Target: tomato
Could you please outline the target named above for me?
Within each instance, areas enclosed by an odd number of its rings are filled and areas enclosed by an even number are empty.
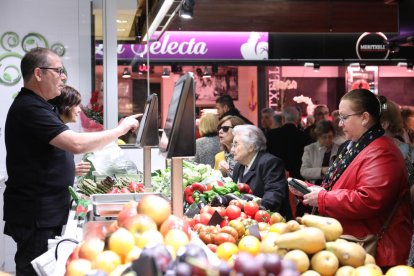
[[[233,227],[238,233],[239,238],[240,237],[244,235],[245,233],[245,228],[243,222],[240,220],[233,220],[229,222],[229,226]]]
[[[237,218],[240,217],[241,211],[241,209],[235,205],[229,205],[226,209],[226,215],[228,216],[229,220],[232,220]]]
[[[207,213],[211,214],[212,216],[216,210],[215,209],[215,208],[209,205],[205,205],[207,206],[202,207],[200,211],[200,214]]]
[[[199,232],[199,236],[200,238],[205,244],[214,243],[215,237],[218,233],[218,231],[216,227],[214,226],[204,226],[206,227],[202,227]]]
[[[229,221],[227,217],[225,217],[220,224],[220,227],[223,227],[228,225],[229,223]]]
[[[239,236],[238,232],[237,231],[237,230],[230,226],[225,226],[220,229],[221,234],[222,233],[227,233],[234,237],[235,240],[237,240]]]
[[[202,230],[200,229],[206,226],[200,223],[196,223],[198,224],[194,224],[196,225],[192,228],[193,230],[194,231],[198,233],[200,232],[198,231]]]
[[[230,201],[229,204],[230,205],[234,205],[240,208],[241,210],[243,206],[241,201],[237,200],[238,199],[234,199]]]
[[[225,242],[237,243],[234,237],[230,234],[223,232],[219,232],[214,238],[214,240],[215,244],[219,245]]]
[[[268,212],[264,210],[260,210],[256,212],[254,219],[259,222],[264,222],[269,223],[270,221],[270,216]]]
[[[224,207],[212,207],[218,212],[220,216],[224,218],[226,215],[226,208]]]
[[[259,209],[259,205],[255,202],[253,201],[248,201],[244,206],[244,211],[248,216],[253,217],[254,217],[256,213]]]
[[[245,219],[248,218],[248,217],[245,212],[241,212],[240,217],[241,219]]]
[[[109,192],[108,193],[110,194],[114,194],[121,193],[120,189],[116,187],[114,188]]]
[[[201,214],[200,215],[200,223],[201,223],[205,225],[207,225],[209,222],[212,216],[210,213],[203,213]]]
[[[128,189],[131,193],[144,192],[144,185],[142,183],[134,182],[136,181],[131,181],[128,187]]]
[[[211,251],[215,253],[217,249],[217,245],[215,244],[207,244],[207,246]]]

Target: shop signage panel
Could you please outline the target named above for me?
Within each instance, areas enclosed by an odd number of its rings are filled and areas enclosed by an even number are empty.
[[[264,32],[166,32],[159,41],[146,44],[118,44],[118,59],[123,60],[146,59],[148,54],[150,59],[155,60],[215,60],[219,59],[246,60],[268,60],[268,33]],[[96,44],[96,59],[102,59],[103,53],[103,44]]]

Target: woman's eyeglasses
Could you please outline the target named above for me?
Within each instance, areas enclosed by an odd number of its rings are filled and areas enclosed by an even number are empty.
[[[217,129],[218,133],[220,130],[224,130],[222,131],[226,133],[230,130],[229,129],[233,128],[230,126],[219,126]]]

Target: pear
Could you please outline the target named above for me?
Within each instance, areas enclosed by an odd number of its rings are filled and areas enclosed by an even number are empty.
[[[337,257],[339,261],[341,266],[350,265],[348,266],[358,267],[364,265],[365,260],[366,256],[366,253],[363,247],[356,243],[350,242],[326,242],[326,249],[334,253]]]
[[[282,258],[285,260],[289,260],[293,262],[296,265],[296,269],[300,272],[302,273],[308,270],[310,265],[310,262],[308,257],[306,253],[300,250],[296,250],[298,249],[290,251]]]
[[[352,275],[355,270],[355,268],[351,266],[343,266],[339,268],[335,274],[335,276],[348,276]]]
[[[339,221],[333,218],[307,214],[306,214],[301,218],[299,219],[302,224],[307,226],[310,227],[314,227],[318,228],[323,231],[324,234],[327,241],[335,241],[343,233],[343,229],[342,226]]]
[[[312,227],[307,227],[307,228],[296,230],[298,231],[282,234],[275,237],[275,241],[276,245],[280,248],[293,249],[299,249],[309,254],[313,254],[325,248],[325,244],[326,242],[325,237],[323,233],[320,229]]]

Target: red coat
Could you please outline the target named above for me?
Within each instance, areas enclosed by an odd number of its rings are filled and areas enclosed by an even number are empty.
[[[320,214],[338,219],[341,223],[345,233],[361,238],[369,234],[377,234],[380,230],[399,197],[401,202],[386,232],[378,244],[376,261],[378,266],[388,266],[400,264],[406,264],[410,247],[412,232],[412,224],[409,191],[407,180],[407,173],[402,155],[392,140],[386,137],[380,137],[367,146],[351,163],[338,180],[331,191],[321,191],[318,195],[318,209]]]

